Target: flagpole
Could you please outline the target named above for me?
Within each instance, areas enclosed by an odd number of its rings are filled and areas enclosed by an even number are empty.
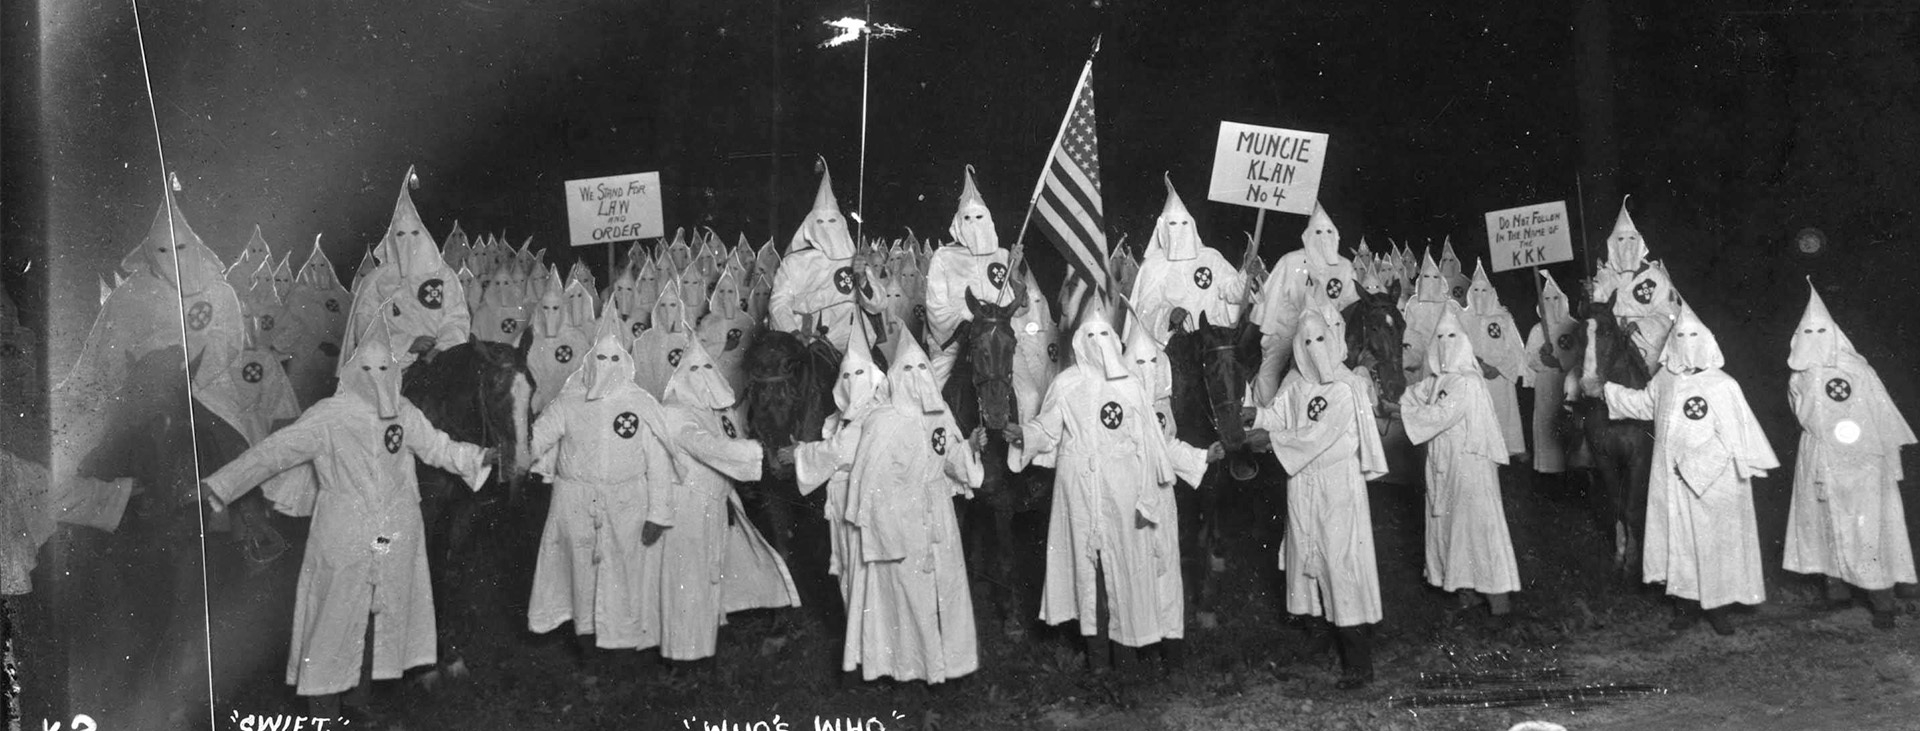
[[[1090,82],[1091,66],[1100,46],[1100,37],[1096,36],[1094,47],[1070,96],[1067,113],[1063,117],[1062,122],[1050,147],[1040,175],[1032,192],[1023,222],[1015,244],[1016,249],[1024,244],[1024,236],[1029,227],[1034,209],[1044,187],[1048,168],[1052,163],[1054,151],[1059,149],[1062,140],[1072,118],[1072,111],[1082,89]]]
[[[871,0],[866,0],[864,21],[866,25],[861,34],[863,45],[863,75],[859,167],[857,183],[857,217],[855,221],[855,243],[864,247],[863,227],[866,214],[864,207],[864,174],[866,162],[867,144],[868,110],[871,38]]]

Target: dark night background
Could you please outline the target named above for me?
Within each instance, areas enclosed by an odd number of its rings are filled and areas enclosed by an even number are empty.
[[[866,215],[868,236],[945,235],[964,164],[973,164],[1009,244],[1093,38],[1104,37],[1095,72],[1109,236],[1142,244],[1163,201],[1160,173],[1170,171],[1209,242],[1236,258],[1254,210],[1203,201],[1217,123],[1223,119],[1330,133],[1322,197],[1351,250],[1362,238],[1426,244],[1450,235],[1464,260],[1486,252],[1482,212],[1542,201],[1583,197],[1585,238],[1599,250],[1624,193],[1652,251],[1717,335],[1785,465],[1798,432],[1785,403],[1787,341],[1812,279],[1908,415],[1918,416],[1914,202],[1920,198],[1920,8],[1892,3],[1613,0],[1233,3],[875,0],[872,17],[912,31],[873,43]],[[437,237],[453,224],[559,248],[567,236],[560,184],[567,179],[660,169],[666,188],[667,226],[713,226],[726,240],[785,241],[813,198],[815,154],[831,162],[842,208],[854,208],[862,62],[858,45],[821,50],[828,19],[862,13],[859,2],[628,0],[304,1],[152,2],[140,10],[161,140],[196,232],[230,261],[256,223],[277,252],[296,247],[295,266],[317,233],[344,272],[385,227],[403,171],[415,164],[424,183],[413,195]],[[96,284],[147,231],[162,185],[131,8],[126,2],[72,0],[6,13],[4,280],[31,325],[51,335],[50,373],[63,373],[95,311]],[[1777,573],[1790,467],[1756,488],[1770,569]],[[1535,320],[1527,277],[1510,272],[1495,279],[1523,328]],[[1298,215],[1268,218],[1265,259],[1297,247]],[[1818,226],[1831,242],[1817,257],[1792,251],[1794,232]],[[1034,233],[1029,242],[1046,279],[1058,276],[1059,261]],[[1553,267],[1565,285],[1579,266]]]

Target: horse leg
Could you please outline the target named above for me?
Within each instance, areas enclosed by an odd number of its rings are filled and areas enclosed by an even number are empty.
[[[1005,467],[1005,443],[989,444],[984,457],[992,461],[986,463],[987,480],[995,488],[990,500],[992,512],[992,540],[988,552],[993,562],[996,587],[995,592],[1002,616],[1004,633],[1010,637],[1019,637],[1025,634],[1025,614],[1021,611],[1019,598],[1025,593],[1020,588],[1015,557],[1016,547],[1013,529],[1013,520],[1016,509],[1014,478]]]
[[[1608,522],[1614,537],[1614,566],[1616,571],[1625,572],[1627,568],[1627,549],[1630,542],[1625,484],[1630,477],[1623,465],[1615,446],[1608,438],[1594,439],[1591,448],[1593,461],[1607,496],[1606,505]]]
[[[1637,582],[1642,579],[1644,534],[1647,521],[1648,497],[1653,446],[1650,431],[1637,428],[1626,457],[1629,461],[1626,500],[1627,535],[1630,542],[1627,559],[1629,578]]]

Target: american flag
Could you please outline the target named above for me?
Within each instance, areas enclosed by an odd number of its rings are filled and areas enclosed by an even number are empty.
[[[1036,192],[1034,207],[1041,226],[1058,247],[1067,261],[1080,276],[1103,290],[1107,288],[1106,263],[1108,257],[1101,190],[1093,89],[1090,85],[1092,62],[1090,58],[1080,77],[1069,109]]]

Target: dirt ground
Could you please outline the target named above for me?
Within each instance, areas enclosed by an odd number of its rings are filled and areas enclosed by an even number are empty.
[[[723,630],[718,657],[690,667],[666,668],[653,653],[617,653],[588,674],[564,628],[546,636],[529,635],[503,580],[483,582],[477,599],[483,631],[468,652],[471,676],[426,688],[417,670],[407,680],[382,683],[375,696],[384,726],[411,729],[846,729],[1504,729],[1531,719],[1578,729],[1679,728],[1710,729],[1920,728],[1920,616],[1903,600],[1901,625],[1893,633],[1873,630],[1864,607],[1835,612],[1818,610],[1812,582],[1792,580],[1771,584],[1768,604],[1738,615],[1736,637],[1717,637],[1704,624],[1685,633],[1667,630],[1668,607],[1656,591],[1621,584],[1588,501],[1575,491],[1510,475],[1504,492],[1526,589],[1515,597],[1515,619],[1503,624],[1422,583],[1419,487],[1377,484],[1370,489],[1387,619],[1378,627],[1376,685],[1358,692],[1337,691],[1331,658],[1307,663],[1296,656],[1302,637],[1279,610],[1271,515],[1278,486],[1236,487],[1219,625],[1206,629],[1189,616],[1187,662],[1171,672],[1153,665],[1096,679],[1085,671],[1074,628],[1038,628],[1019,641],[1000,634],[983,586],[976,588],[982,671],[939,687],[863,682],[837,671],[838,639],[799,611],[741,613]],[[233,580],[213,614],[220,728],[247,714],[302,713],[304,706],[281,681],[296,548],[266,573]],[[1520,707],[1415,706],[1417,694],[1452,693],[1462,703],[1502,691],[1515,698],[1557,698]]]

